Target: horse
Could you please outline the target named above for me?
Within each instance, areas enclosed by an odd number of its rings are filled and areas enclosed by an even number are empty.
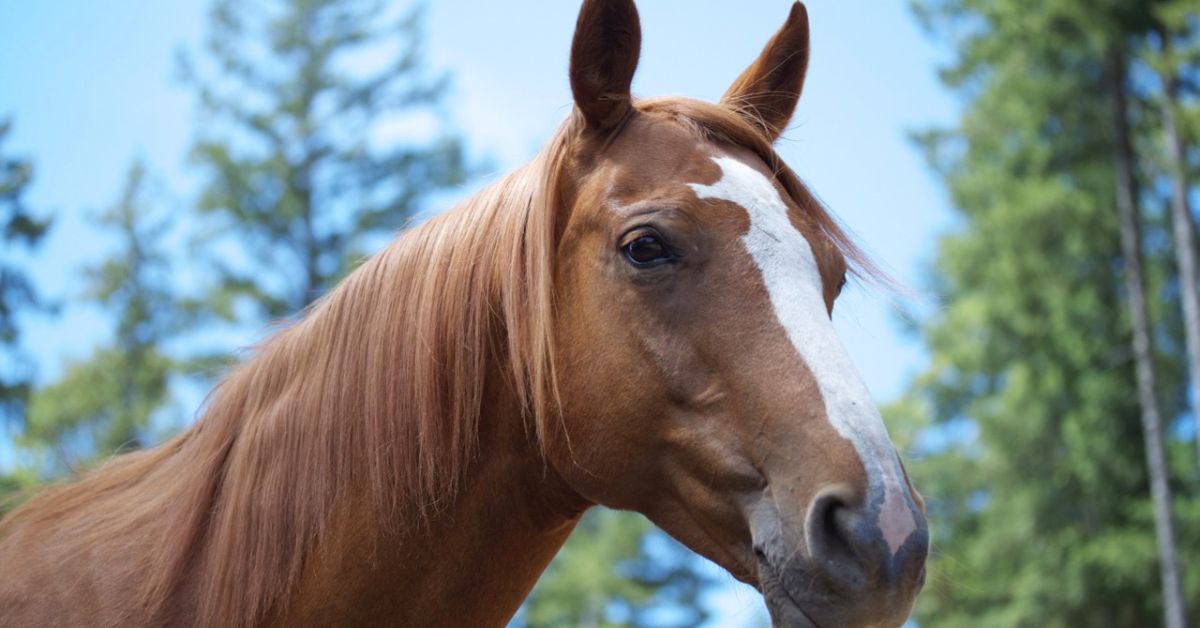
[[[576,25],[568,69],[574,108],[533,160],[457,206],[400,235],[216,385],[195,425],[158,447],[117,457],[79,480],[38,494],[0,523],[0,626],[501,626],[512,616],[583,513],[594,505],[640,512],[676,539],[760,591],[776,626],[898,626],[905,620],[923,583],[929,536],[922,499],[912,486],[879,413],[831,325],[833,305],[849,274],[871,275],[874,267],[772,148],[797,106],[809,58],[809,16],[801,3],[717,104],[682,98],[633,99],[630,90],[642,39],[633,0],[584,0]]]

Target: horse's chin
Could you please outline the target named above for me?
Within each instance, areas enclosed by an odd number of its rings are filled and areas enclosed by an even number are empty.
[[[780,585],[768,586],[763,587],[763,593],[773,628],[822,628],[804,612],[801,606],[792,599]]]

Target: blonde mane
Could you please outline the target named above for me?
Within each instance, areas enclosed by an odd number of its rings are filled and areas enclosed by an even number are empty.
[[[308,552],[325,531],[347,487],[364,488],[381,525],[413,525],[435,513],[451,499],[476,452],[486,369],[500,359],[540,439],[553,399],[552,261],[558,181],[573,125],[568,122],[530,163],[453,208],[406,232],[344,280],[292,326],[267,340],[214,390],[200,420],[183,434],[151,450],[119,457],[76,482],[43,493],[12,513],[0,526],[0,539],[23,524],[71,527],[66,553],[126,535],[141,524],[159,534],[138,540],[144,563],[129,566],[139,574],[111,574],[145,581],[144,602],[149,618],[161,609],[190,566],[199,567],[201,625],[244,626],[259,622],[297,581]]]
[[[450,503],[477,453],[486,370],[500,366],[540,443],[555,416],[553,269],[562,177],[582,124],[574,114],[531,162],[456,207],[406,232],[316,303],[301,320],[268,340],[213,391],[201,418],[183,434],[154,449],[118,457],[79,481],[41,493],[0,523],[0,540],[22,526],[40,526],[67,541],[48,549],[47,561],[106,544],[127,543],[126,560],[106,575],[114,582],[144,582],[142,616],[129,618],[141,624],[159,618],[186,577],[199,591],[195,613],[199,624],[234,627],[255,625],[272,613],[299,579],[306,559],[352,487],[366,495],[377,525],[395,528],[420,524]],[[675,119],[703,139],[747,147],[770,165],[783,185],[849,258],[865,265],[865,258],[779,159],[765,134],[733,111],[686,99],[655,99],[637,105],[644,114]]]

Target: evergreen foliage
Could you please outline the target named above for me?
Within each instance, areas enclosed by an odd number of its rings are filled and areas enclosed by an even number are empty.
[[[526,601],[518,618],[521,625],[536,628],[557,626],[604,627],[697,626],[708,617],[699,597],[713,579],[698,571],[699,561],[691,552],[668,537],[639,514],[596,508],[585,515]]]
[[[150,430],[152,418],[169,405],[171,376],[187,369],[187,361],[168,356],[167,345],[194,321],[181,306],[170,256],[165,244],[173,220],[156,197],[146,171],[139,162],[131,166],[118,200],[94,219],[98,228],[115,236],[116,247],[106,259],[84,271],[87,279],[83,300],[111,314],[116,323],[112,340],[95,347],[87,359],[67,365],[60,379],[38,389],[33,396],[20,443],[30,449],[51,454],[43,473],[51,477],[74,472],[93,460],[148,445],[157,440]]]
[[[38,294],[22,267],[22,262],[14,253],[19,249],[29,250],[37,246],[49,227],[49,221],[38,216],[27,204],[24,197],[33,176],[33,164],[27,159],[9,154],[5,145],[12,130],[12,119],[0,119],[0,242],[3,246],[0,250],[0,356],[6,357],[0,365],[0,425],[21,422],[30,390],[33,366],[20,349],[20,328],[19,313],[23,310],[37,310],[41,304]]]
[[[957,56],[941,77],[966,100],[958,127],[917,133],[917,142],[948,189],[959,226],[940,240],[930,283],[943,304],[918,330],[932,355],[931,364],[887,414],[892,423],[914,427],[935,416],[935,426],[914,443],[909,472],[928,500],[935,546],[929,582],[916,610],[920,626],[1148,626],[1162,623],[1158,560],[1122,274],[1124,269],[1114,193],[1116,138],[1106,88],[1105,58],[1113,48],[1142,44],[1162,3],[1120,2],[941,0],[914,4],[925,25],[951,40]],[[1184,409],[1183,343],[1169,237],[1161,218],[1163,200],[1152,185],[1143,185],[1143,249],[1163,416],[1178,417]],[[1185,566],[1184,601],[1200,599],[1200,575],[1187,568],[1200,562],[1200,486],[1183,442],[1171,438],[1180,565]],[[1144,102],[1156,95],[1134,82],[1137,97],[1132,114],[1140,141],[1154,112]],[[1146,183],[1156,176],[1149,159],[1139,159],[1137,176]]]
[[[414,8],[391,25],[384,25],[384,4],[375,0],[268,0],[250,3],[236,0],[214,0],[203,65],[184,58],[183,75],[197,89],[204,124],[190,156],[206,179],[197,210],[211,219],[205,243],[213,251],[220,281],[210,300],[226,316],[237,317],[239,306],[247,306],[249,323],[293,315],[320,296],[387,236],[413,218],[430,196],[462,182],[470,172],[462,143],[439,115],[448,83],[447,76],[430,76],[423,59],[422,8]],[[403,128],[404,142],[372,141],[390,128]]]

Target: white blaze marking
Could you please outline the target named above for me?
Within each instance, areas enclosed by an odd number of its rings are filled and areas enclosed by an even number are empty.
[[[865,384],[842,346],[826,310],[818,267],[809,242],[790,222],[786,205],[772,182],[753,168],[733,158],[722,156],[713,158],[723,171],[723,177],[713,185],[689,184],[700,199],[714,198],[730,201],[744,208],[750,218],[750,229],[741,239],[760,271],[776,316],[794,347],[815,377],[830,421],[835,430],[852,444],[862,462],[869,479],[868,500],[875,499],[878,489],[882,489],[883,504],[879,504],[880,526],[893,555],[917,525],[904,497],[906,489],[895,453],[885,426]]]

